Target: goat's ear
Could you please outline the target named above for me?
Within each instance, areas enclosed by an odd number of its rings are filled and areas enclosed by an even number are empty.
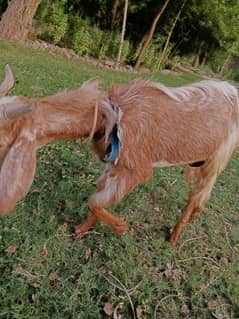
[[[81,88],[85,89],[83,88],[85,88],[93,90],[99,90],[101,85],[101,81],[98,79],[93,79],[86,81],[81,85]]]
[[[112,94],[113,96],[116,95],[120,95],[124,93],[125,91],[129,86],[128,84],[120,83],[121,84],[116,83],[118,84],[113,84],[110,88],[109,93],[110,97]]]
[[[25,131],[25,134],[20,134],[15,141],[6,155],[3,162],[0,172],[0,215],[4,215],[14,209],[18,201],[19,201],[26,195],[29,190],[33,180],[35,172],[36,164],[36,151],[35,140],[31,136],[27,136]]]

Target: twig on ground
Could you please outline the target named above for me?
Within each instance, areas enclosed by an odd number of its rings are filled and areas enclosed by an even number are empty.
[[[166,300],[170,298],[178,297],[180,295],[176,294],[171,294],[166,296],[165,296],[160,300],[159,301],[156,306],[154,310],[154,318],[156,319],[157,311],[160,305]]]
[[[178,252],[180,252],[180,251],[185,244],[190,242],[204,238],[206,238],[206,236],[200,236],[196,237],[190,238],[186,240],[182,243],[178,249]]]
[[[218,268],[220,268],[220,264],[216,262],[213,258],[209,257],[201,256],[195,256],[197,257],[192,257],[185,259],[177,260],[175,261],[180,263],[183,262],[191,261],[193,260],[202,259],[210,261],[215,264]]]
[[[226,241],[230,249],[233,254],[235,253],[235,250],[232,246],[230,242],[227,229],[225,224],[224,223],[224,227],[225,237]]]
[[[128,289],[126,287],[117,277],[110,273],[107,274],[116,281],[119,285],[117,285],[114,283],[107,277],[101,272],[101,275],[113,286],[122,291],[124,291],[128,299],[131,306],[133,317],[135,319],[136,319],[136,316],[134,306],[132,300],[130,296],[139,286],[141,283],[140,281],[135,287]]]

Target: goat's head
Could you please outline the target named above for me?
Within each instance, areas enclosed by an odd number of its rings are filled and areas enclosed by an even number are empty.
[[[2,162],[6,153],[16,138],[17,130],[16,123],[19,118],[24,114],[28,112],[33,109],[35,103],[28,103],[28,100],[22,97],[18,96],[7,96],[8,92],[11,90],[14,85],[14,77],[11,69],[8,63],[5,67],[5,77],[3,81],[0,85],[0,166]]]
[[[14,85],[14,77],[9,65],[6,65],[5,70],[5,77],[3,81],[0,85],[0,215],[8,212],[14,208],[16,204],[27,192],[31,184],[35,170],[35,145],[34,140],[31,141],[21,130],[22,126],[21,123],[24,119],[23,114],[30,111],[34,107],[34,103],[29,103],[30,100],[26,98],[18,96],[7,96],[7,94]]]
[[[23,114],[29,111],[33,108],[34,104],[28,104],[22,103],[20,99],[18,97],[14,96],[8,97],[10,96],[6,96],[7,94],[11,89],[14,85],[14,77],[11,69],[8,63],[5,67],[5,77],[3,81],[0,85],[0,125],[5,124],[6,124],[7,121],[16,119]]]

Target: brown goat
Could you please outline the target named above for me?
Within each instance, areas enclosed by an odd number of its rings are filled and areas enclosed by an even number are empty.
[[[126,224],[122,219],[110,213],[105,209],[120,200],[135,187],[152,176],[153,168],[184,164],[189,164],[187,174],[189,180],[195,179],[195,185],[189,196],[188,202],[179,221],[172,231],[170,239],[171,244],[175,245],[183,229],[188,222],[193,220],[204,208],[208,200],[217,177],[225,167],[233,151],[238,144],[239,138],[239,102],[237,90],[227,82],[209,80],[178,88],[168,88],[160,84],[141,80],[136,80],[128,84],[112,86],[108,99],[104,101],[104,105],[119,107],[122,113],[119,125],[120,129],[121,149],[117,160],[108,166],[98,182],[98,192],[89,198],[89,204],[91,212],[86,221],[76,229],[76,233],[83,234],[99,220],[103,221],[113,227],[117,234],[123,234],[126,230]],[[95,138],[95,148],[100,158],[104,155],[105,144],[103,135],[96,131]]]
[[[13,209],[18,201],[26,195],[34,177],[37,148],[51,141],[63,139],[73,139],[91,135],[93,126],[94,132],[94,145],[95,151],[100,159],[107,157],[106,150],[112,143],[111,137],[115,126],[117,136],[120,141],[120,150],[113,162],[109,164],[97,184],[98,192],[89,198],[90,214],[84,223],[76,227],[75,236],[82,236],[100,220],[111,226],[119,234],[123,234],[127,228],[124,220],[108,212],[106,208],[117,202],[135,187],[152,176],[153,168],[183,164],[192,164],[187,171],[188,178],[197,180],[180,220],[171,234],[170,241],[174,246],[187,222],[194,219],[205,206],[217,177],[225,167],[238,142],[239,122],[239,105],[237,90],[227,82],[205,81],[179,88],[170,88],[149,81],[137,80],[127,84],[113,86],[108,97],[99,90],[95,82],[87,82],[76,90],[63,92],[49,97],[31,99],[19,96],[0,98],[0,214],[4,214]],[[0,87],[0,92],[6,93],[13,83],[13,76],[7,68],[6,79]],[[28,112],[22,116],[19,112]],[[33,110],[29,111],[34,106]]]
[[[26,195],[32,183],[34,177],[36,165],[36,150],[40,147],[49,142],[57,140],[76,139],[89,136],[93,126],[95,130],[100,130],[106,127],[110,132],[112,124],[111,121],[114,121],[114,111],[106,105],[101,107],[97,107],[99,101],[105,98],[105,94],[98,89],[98,81],[87,81],[78,89],[70,91],[65,91],[49,97],[31,99],[21,96],[6,96],[0,97],[0,215],[4,215],[14,209],[16,203]],[[5,71],[5,79],[0,86],[0,96],[5,95],[14,84],[14,80],[12,72],[7,64]],[[98,110],[98,117],[94,115]]]

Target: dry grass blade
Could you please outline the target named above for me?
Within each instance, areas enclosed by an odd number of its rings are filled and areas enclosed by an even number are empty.
[[[166,296],[165,296],[160,300],[159,301],[156,306],[154,312],[154,318],[156,319],[157,317],[156,318],[157,314],[157,311],[160,305],[166,300],[170,298],[178,297],[178,294],[171,294]]]
[[[102,273],[100,274],[113,286],[117,288],[122,291],[124,291],[129,301],[131,308],[133,316],[134,319],[136,319],[135,309],[130,295],[133,292],[137,289],[141,282],[139,283],[134,287],[130,289],[127,289],[125,285],[115,276],[114,275],[109,273],[108,275],[118,283],[119,285],[114,284],[114,283]]]
[[[178,254],[184,246],[186,244],[190,242],[204,238],[206,237],[204,236],[200,236],[196,237],[190,238],[186,240],[182,243],[178,249]]]
[[[180,263],[185,262],[196,260],[200,260],[199,259],[211,261],[213,263],[219,268],[220,268],[220,264],[216,262],[213,258],[209,257],[201,256],[195,256],[197,257],[192,257],[184,259],[178,260],[175,261]]]

